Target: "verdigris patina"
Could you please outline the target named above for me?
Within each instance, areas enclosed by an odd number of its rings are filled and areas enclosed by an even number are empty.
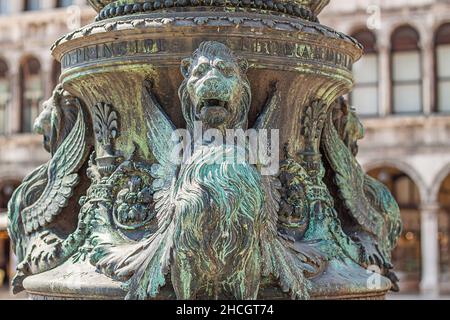
[[[125,1],[89,1],[99,13],[97,21],[58,40],[53,48],[53,54],[62,64],[61,82],[36,122],[37,131],[44,135],[44,145],[53,158],[25,179],[11,200],[9,230],[20,262],[14,284],[16,292],[25,289],[33,298],[158,299],[323,299],[382,298],[390,289],[397,290],[397,279],[392,271],[390,256],[401,230],[398,206],[386,187],[366,175],[356,160],[357,142],[365,133],[355,113],[340,96],[351,91],[352,83],[351,66],[361,55],[361,46],[353,39],[317,23],[317,15],[329,1],[146,1],[130,0]]]

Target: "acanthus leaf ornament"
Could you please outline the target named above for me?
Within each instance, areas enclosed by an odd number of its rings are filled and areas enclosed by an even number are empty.
[[[118,156],[115,149],[115,141],[119,134],[119,121],[118,116],[112,105],[105,103],[96,103],[93,108],[93,128],[96,140],[101,149],[101,155],[95,160],[98,164],[100,174],[104,175],[111,174],[117,166]]]

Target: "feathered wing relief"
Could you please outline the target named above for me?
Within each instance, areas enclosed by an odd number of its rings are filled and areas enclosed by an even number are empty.
[[[31,203],[34,203],[37,199],[47,183],[48,164],[44,164],[35,170],[23,180],[22,184],[16,189],[8,205],[9,220],[8,229],[13,248],[19,261],[23,261],[28,244],[28,239],[25,235],[26,233],[24,224],[22,222],[22,216],[20,212]]]
[[[55,218],[68,203],[70,197],[72,196],[74,187],[78,184],[79,180],[78,171],[84,163],[83,159],[85,156],[86,140],[86,132],[85,121],[81,107],[74,128],[58,149],[48,164],[47,175],[48,179],[47,184],[38,200],[31,205],[23,209],[21,213],[26,233],[30,234],[37,231],[53,222]]]
[[[366,196],[377,211],[383,215],[385,220],[384,233],[384,241],[381,241],[379,245],[385,257],[390,257],[392,251],[396,245],[402,230],[402,222],[400,216],[400,211],[397,203],[388,188],[382,183],[366,174],[364,188]],[[387,259],[387,264],[390,264],[390,259]]]
[[[22,184],[15,192],[9,204],[9,232],[13,241],[19,261],[18,273],[14,282],[16,292],[21,290],[21,281],[24,276],[45,271],[59,264],[57,255],[58,247],[63,240],[61,236],[65,233],[52,229],[58,227],[60,223],[58,219],[68,205],[73,194],[80,181],[80,171],[86,161],[90,148],[87,142],[87,131],[85,115],[81,103],[59,87],[57,87],[52,98],[44,104],[44,110],[36,122],[35,126],[38,132],[44,135],[44,143],[48,143],[47,150],[52,150],[53,155],[50,161],[39,168],[25,178]],[[62,230],[74,228],[66,225]],[[72,114],[76,114],[75,119]]]
[[[399,207],[387,187],[366,174],[358,163],[355,157],[357,152],[357,140],[363,137],[363,129],[355,113],[347,107],[346,101],[339,101],[337,110],[340,115],[337,120],[332,118],[336,113],[330,113],[328,121],[325,126],[322,142],[324,151],[333,173],[334,182],[338,189],[339,196],[343,202],[346,212],[351,216],[353,223],[344,227],[357,243],[360,243],[365,250],[366,261],[360,261],[365,265],[377,265],[394,281],[396,276],[390,274],[391,264],[391,253],[400,235],[402,227]]]
[[[349,150],[338,136],[338,134],[330,120],[325,126],[324,145],[327,151],[327,157],[333,167],[335,174],[335,179],[336,183],[339,187],[339,192],[345,204],[361,227],[367,231],[375,235],[380,235],[383,227],[383,218],[376,212],[367,199],[364,193],[365,174]]]

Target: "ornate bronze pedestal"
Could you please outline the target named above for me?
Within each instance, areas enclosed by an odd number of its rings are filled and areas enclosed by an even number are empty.
[[[355,40],[318,23],[317,16],[328,0],[289,0],[152,0],[90,1],[99,13],[95,22],[58,40],[53,48],[53,54],[62,64],[61,82],[36,123],[53,158],[25,179],[10,203],[10,233],[20,262],[14,284],[16,291],[25,290],[34,298],[107,299],[352,299],[382,298],[397,282],[390,263],[390,255],[401,229],[398,207],[386,187],[367,176],[355,160],[358,139],[363,137],[363,129],[354,112],[341,97],[352,88],[352,64],[360,58],[363,49]],[[217,137],[245,134],[243,143]]]

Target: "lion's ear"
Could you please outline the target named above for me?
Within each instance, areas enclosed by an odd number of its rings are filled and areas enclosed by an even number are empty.
[[[181,72],[185,78],[188,78],[189,76],[189,71],[192,63],[192,59],[191,58],[187,58],[182,60],[180,68]]]
[[[238,62],[238,64],[241,69],[243,73],[246,73],[248,69],[249,65],[247,60],[245,59],[239,59]]]

